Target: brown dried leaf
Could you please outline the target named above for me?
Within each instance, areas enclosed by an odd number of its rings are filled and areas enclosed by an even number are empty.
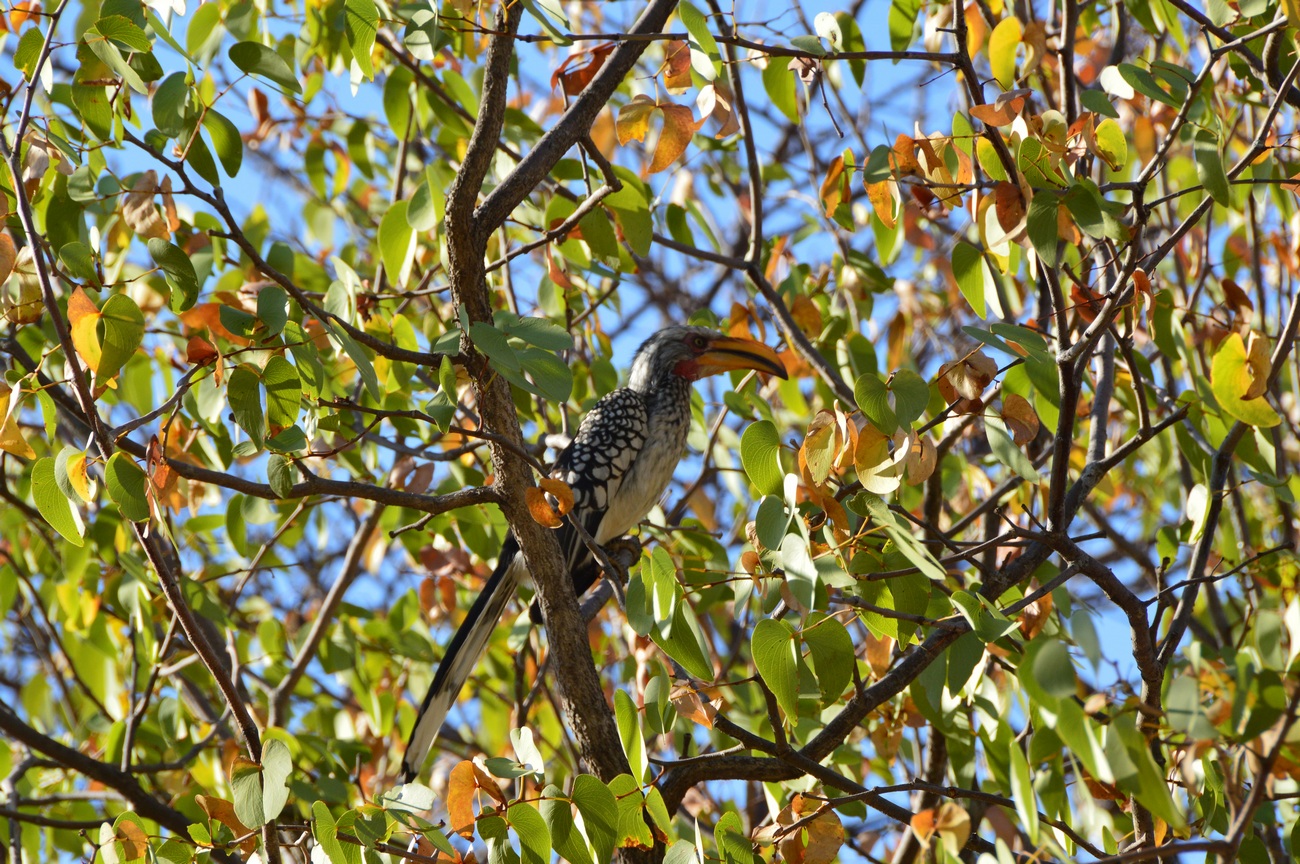
[[[809,87],[815,84],[822,71],[822,65],[819,59],[805,56],[792,58],[787,65],[787,69],[796,73],[802,82]]]
[[[906,473],[906,481],[911,485],[918,485],[926,481],[933,473],[937,465],[937,451],[933,443],[923,435],[909,435],[906,445],[907,453],[905,465]]]
[[[691,60],[689,47],[685,41],[673,40],[668,43],[665,48],[664,84],[667,91],[671,94],[678,95],[685,92],[692,86],[691,70]]]
[[[721,127],[715,135],[715,139],[723,139],[740,131],[739,121],[733,109],[734,97],[727,85],[718,82],[703,87],[697,98],[696,103],[701,115],[701,126],[705,118],[715,120]]]
[[[1016,394],[1008,394],[1003,397],[1003,405],[1001,415],[1016,444],[1023,446],[1027,444],[1037,436],[1040,426],[1039,418],[1033,408],[1027,400]]]
[[[157,174],[152,169],[139,176],[122,203],[122,219],[139,237],[148,238],[168,239],[170,234],[155,205],[154,198],[159,190]]]
[[[1249,317],[1254,311],[1253,303],[1247,293],[1232,279],[1225,278],[1220,281],[1225,297],[1225,304],[1239,316]]]
[[[1248,400],[1258,398],[1265,394],[1271,367],[1270,357],[1271,351],[1269,338],[1263,333],[1251,331],[1247,339],[1247,365],[1252,377],[1251,384],[1241,398]]]
[[[1026,217],[1026,208],[1024,198],[1018,185],[1010,182],[998,182],[994,188],[994,203],[996,215],[999,223],[1004,232],[1010,234],[1016,231]]]

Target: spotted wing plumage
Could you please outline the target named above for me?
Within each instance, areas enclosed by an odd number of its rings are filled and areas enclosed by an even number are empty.
[[[578,520],[592,537],[602,542],[610,537],[605,518],[648,435],[648,412],[644,398],[635,391],[620,388],[600,399],[583,420],[572,442],[558,457],[551,475],[572,487],[575,502],[569,518]],[[513,535],[506,539],[496,568],[447,647],[413,727],[403,759],[399,780],[405,783],[416,779],[449,711],[486,649],[496,625],[526,572]],[[558,531],[558,538],[579,596],[590,586],[599,572],[586,545],[568,521]],[[613,526],[620,535],[631,526]]]

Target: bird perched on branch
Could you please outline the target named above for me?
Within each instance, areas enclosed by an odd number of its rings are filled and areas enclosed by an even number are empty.
[[[698,379],[731,370],[753,370],[785,378],[785,370],[774,349],[753,340],[730,337],[704,327],[676,326],[660,330],[640,347],[633,362],[628,384],[602,397],[582,421],[572,442],[558,457],[551,474],[572,488],[575,503],[566,518],[577,521],[599,546],[623,535],[637,524],[662,497],[682,456],[691,421],[691,385]],[[497,566],[446,649],[409,738],[401,769],[400,782],[410,782],[418,775],[447,714],[486,649],[495,625],[522,580],[528,575],[513,534],[504,541]],[[558,539],[579,596],[596,580],[599,570],[579,533],[568,520],[558,530]]]

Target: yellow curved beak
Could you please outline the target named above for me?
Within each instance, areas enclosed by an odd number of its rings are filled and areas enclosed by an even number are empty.
[[[786,379],[788,374],[776,351],[763,343],[753,340],[720,335],[713,340],[709,348],[696,359],[702,376],[712,375],[731,370],[753,370]]]

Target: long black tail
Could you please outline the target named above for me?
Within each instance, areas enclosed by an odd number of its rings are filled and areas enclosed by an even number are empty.
[[[504,543],[497,566],[447,647],[429,690],[424,699],[406,747],[399,779],[401,783],[411,782],[417,777],[451,707],[456,701],[461,690],[486,650],[492,634],[507,604],[516,592],[523,569],[515,539],[510,535]]]

